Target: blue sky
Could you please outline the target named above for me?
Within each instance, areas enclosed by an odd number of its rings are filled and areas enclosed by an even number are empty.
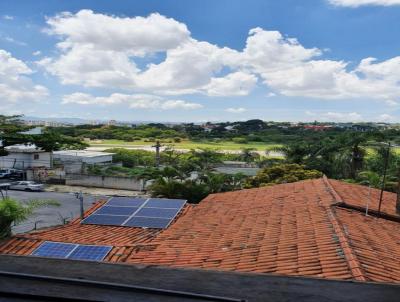
[[[285,121],[377,121],[400,122],[400,0],[334,0],[186,1],[0,1],[0,104],[6,114],[15,113],[41,117],[78,117],[88,119],[144,120],[165,121],[206,121],[259,119]]]

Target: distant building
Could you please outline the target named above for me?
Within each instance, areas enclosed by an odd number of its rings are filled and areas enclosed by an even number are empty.
[[[304,125],[304,129],[316,131],[323,131],[327,130],[332,129],[332,126],[328,125]]]
[[[52,152],[47,152],[39,148],[34,145],[22,145],[17,145],[7,146],[6,149],[9,155],[0,157],[0,168],[11,168],[24,170],[29,169],[42,167],[45,168],[52,168]]]
[[[93,165],[91,164],[102,165],[111,164],[113,157],[114,153],[98,152],[94,151],[80,150],[65,150],[61,151],[54,151],[53,156],[54,162],[58,165],[62,165],[66,173],[81,173],[85,165]]]
[[[43,128],[41,127],[36,127],[26,131],[20,132],[20,134],[29,135],[41,135],[43,132]]]

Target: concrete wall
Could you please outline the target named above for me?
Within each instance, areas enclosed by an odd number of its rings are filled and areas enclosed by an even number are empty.
[[[26,172],[26,176],[27,180],[31,180],[39,182],[48,182],[52,180],[61,180],[65,179],[65,171],[62,169],[57,168],[53,169],[37,168],[35,169],[28,169]]]
[[[0,156],[0,167],[3,168],[27,169],[31,168],[42,167],[50,168],[52,164],[52,156],[50,152],[27,153],[19,152],[11,152],[6,156]],[[36,154],[38,158],[34,159]]]
[[[96,175],[70,174],[68,173],[66,180],[66,185],[75,185],[91,187],[109,188],[116,189],[120,189],[140,191],[144,190],[144,181],[133,178],[123,177],[98,176]]]

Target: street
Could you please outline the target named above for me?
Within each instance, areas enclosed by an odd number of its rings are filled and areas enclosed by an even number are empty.
[[[73,193],[43,192],[36,192],[14,191],[10,190],[7,192],[8,196],[16,200],[25,202],[31,200],[56,200],[61,206],[50,206],[37,209],[34,214],[29,217],[29,219],[13,227],[13,233],[20,233],[27,232],[34,229],[36,223],[36,228],[40,228],[63,224],[64,221],[68,221],[80,215],[80,203]],[[84,208],[85,210],[91,206],[94,201],[108,197],[84,194]]]

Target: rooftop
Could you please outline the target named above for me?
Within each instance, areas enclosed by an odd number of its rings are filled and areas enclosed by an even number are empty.
[[[44,241],[53,241],[86,244],[113,245],[112,249],[105,259],[106,262],[136,264],[159,265],[177,268],[187,268],[310,277],[330,279],[400,283],[400,216],[395,213],[395,194],[385,192],[382,207],[382,215],[379,219],[374,213],[378,208],[379,190],[372,189],[370,199],[368,187],[322,178],[293,183],[210,195],[198,205],[186,205],[182,212],[167,229],[148,229],[80,224],[79,218],[67,225],[15,236],[0,245],[0,254],[29,255]],[[105,202],[99,202],[85,214],[89,215]],[[371,215],[365,216],[365,208],[367,201]]]
[[[84,150],[62,150],[60,151],[54,151],[53,154],[55,155],[68,156],[83,157],[90,158],[90,157],[107,156],[114,155],[114,153],[100,152]]]
[[[14,144],[16,145],[12,145],[5,147],[6,150],[10,152],[17,153],[36,153],[45,152],[45,151],[39,148],[34,144]]]

